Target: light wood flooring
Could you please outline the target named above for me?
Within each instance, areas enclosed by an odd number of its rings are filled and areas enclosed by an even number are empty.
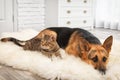
[[[39,76],[28,71],[21,70],[12,68],[13,67],[2,65],[0,65],[0,80],[47,80]]]
[[[19,69],[14,69],[11,67],[6,66],[4,65],[0,65],[0,80],[47,80],[43,78],[41,78],[41,77],[34,74],[28,71],[18,70]],[[90,30],[90,32],[91,32],[95,35],[100,39],[106,39],[108,36],[113,35],[114,39],[116,39],[120,40],[120,31],[115,30],[103,29],[102,28],[98,29]]]

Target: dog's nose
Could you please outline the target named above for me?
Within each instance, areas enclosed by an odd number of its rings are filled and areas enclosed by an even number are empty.
[[[106,69],[100,68],[99,69],[100,73],[103,75],[107,74],[106,73]]]

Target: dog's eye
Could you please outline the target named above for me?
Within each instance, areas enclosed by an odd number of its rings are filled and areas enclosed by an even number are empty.
[[[103,59],[103,62],[106,62],[107,58],[105,57],[103,57],[102,61]]]
[[[96,55],[93,59],[92,57],[93,62],[98,62],[98,57]]]

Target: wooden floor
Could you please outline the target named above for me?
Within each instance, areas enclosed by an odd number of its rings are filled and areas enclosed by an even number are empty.
[[[40,77],[34,74],[29,72],[30,71],[26,71],[15,69],[14,69],[11,67],[3,65],[0,65],[0,80],[47,80],[45,79]]]
[[[30,71],[26,71],[15,69],[12,68],[4,65],[0,65],[0,80],[47,80],[45,79],[40,77],[34,74],[29,72]],[[97,36],[98,38],[103,39],[107,38],[109,35],[113,35],[114,39],[116,39],[120,40],[120,31],[115,30],[101,29],[96,29],[89,31],[91,32]]]

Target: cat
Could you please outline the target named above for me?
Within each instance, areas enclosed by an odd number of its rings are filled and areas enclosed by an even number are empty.
[[[37,51],[41,52],[44,56],[45,55],[52,59],[52,56],[56,56],[57,57],[62,58],[60,54],[60,48],[56,40],[56,37],[52,35],[54,34],[43,33],[45,34],[42,33],[38,35],[41,35],[41,37],[35,37],[29,40],[25,41],[19,40],[15,38],[12,37],[2,38],[1,41],[4,42],[10,41],[14,43],[19,46],[21,46],[24,50]]]
[[[46,35],[41,39],[40,43],[41,41],[40,47],[41,45],[41,52],[45,54],[43,55],[46,55],[51,58],[51,60],[53,59],[51,57],[54,55],[57,57],[60,56],[58,57],[62,58],[60,54],[60,48],[57,42],[54,38],[55,37],[48,36],[50,35]]]

